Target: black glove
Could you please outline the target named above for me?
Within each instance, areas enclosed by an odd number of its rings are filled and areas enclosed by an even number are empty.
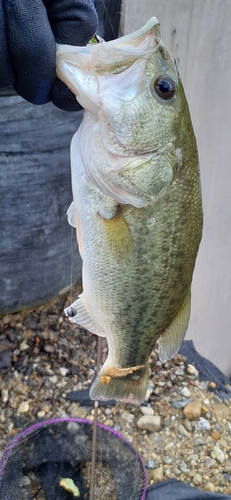
[[[61,81],[56,78],[55,68],[56,58],[56,42],[71,45],[86,45],[96,31],[97,25],[97,16],[92,0],[0,0],[0,88],[13,85],[18,94],[28,101],[35,104],[43,104],[52,101],[56,106],[68,111],[72,111],[80,109],[75,97],[71,92]]]

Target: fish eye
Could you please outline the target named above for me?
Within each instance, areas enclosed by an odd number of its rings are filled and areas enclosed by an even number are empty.
[[[174,96],[176,92],[176,83],[171,77],[167,76],[160,76],[154,81],[154,85],[152,84],[154,88],[155,93],[163,100],[167,101],[172,99]]]

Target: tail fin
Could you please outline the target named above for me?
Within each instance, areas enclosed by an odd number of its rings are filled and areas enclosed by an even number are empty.
[[[114,399],[119,402],[130,403],[139,405],[144,401],[146,393],[149,376],[149,369],[147,365],[146,366],[136,370],[136,371],[125,376],[108,376],[103,367],[96,379],[93,383],[90,390],[90,397],[94,400],[105,400]]]

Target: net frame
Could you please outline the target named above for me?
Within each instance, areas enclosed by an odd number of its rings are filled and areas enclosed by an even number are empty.
[[[73,422],[79,424],[85,424],[93,426],[93,421],[86,419],[77,418],[73,417],[65,417],[61,418],[56,418],[42,421],[38,422],[19,433],[10,443],[5,450],[0,461],[0,489],[4,474],[4,470],[7,465],[7,461],[10,456],[11,452],[18,443],[28,437],[38,430],[57,423],[65,423]],[[103,424],[97,423],[97,427],[111,434],[122,441],[131,451],[139,463],[143,479],[142,494],[139,500],[145,500],[147,491],[147,476],[145,467],[140,456],[138,452],[130,442],[123,436],[119,433],[113,429],[108,427]]]

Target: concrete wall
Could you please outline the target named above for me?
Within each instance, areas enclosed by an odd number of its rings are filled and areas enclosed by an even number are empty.
[[[190,108],[199,150],[203,196],[204,218],[204,232],[195,270],[192,291],[192,314],[186,338],[192,339],[198,351],[217,365],[226,375],[231,376],[231,0],[125,0],[123,4],[121,29],[125,35],[141,27],[150,17],[155,16],[160,21],[162,38],[176,58]]]

